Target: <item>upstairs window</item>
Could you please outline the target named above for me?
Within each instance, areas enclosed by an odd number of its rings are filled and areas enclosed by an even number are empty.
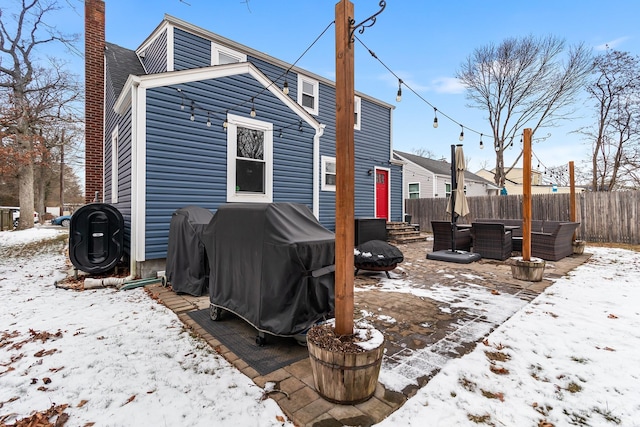
[[[217,44],[212,43],[211,58],[212,65],[219,65],[242,62],[246,62],[247,60],[246,55],[241,53]]]
[[[354,103],[354,129],[356,130],[360,130],[361,120],[361,98],[357,96],[355,96]]]
[[[451,196],[451,183],[445,183],[445,197],[448,198]]]
[[[319,82],[298,74],[298,97],[297,102],[307,110],[311,114],[318,115],[318,106]]]
[[[334,157],[322,156],[321,160],[322,160],[322,181],[321,189],[324,191],[336,191],[336,160]]]

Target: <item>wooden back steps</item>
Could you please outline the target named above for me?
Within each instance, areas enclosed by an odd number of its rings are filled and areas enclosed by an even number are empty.
[[[410,224],[406,222],[386,222],[387,236],[387,241],[392,244],[400,244],[421,241],[425,241],[427,237],[420,233],[419,224]]]

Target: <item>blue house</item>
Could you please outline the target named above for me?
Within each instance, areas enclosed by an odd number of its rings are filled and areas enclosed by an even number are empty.
[[[295,202],[307,205],[326,228],[335,230],[335,84],[331,81],[171,16],[165,16],[162,22],[138,48],[133,50],[105,43],[104,201],[117,207],[125,218],[125,239],[132,273],[147,277],[164,268],[171,216],[175,210],[192,204],[215,211],[220,205],[231,202]],[[401,163],[393,159],[391,128],[393,106],[364,94],[355,93],[355,216],[385,218],[390,221],[401,221],[403,211]]]

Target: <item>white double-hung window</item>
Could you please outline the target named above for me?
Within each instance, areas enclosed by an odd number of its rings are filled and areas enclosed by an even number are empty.
[[[318,104],[319,102],[319,82],[305,76],[298,74],[298,81],[297,102],[307,110],[310,114],[317,115],[319,114]]]
[[[273,128],[271,123],[256,120],[229,114],[227,118],[228,123],[227,132],[227,202],[272,202],[273,194]]]

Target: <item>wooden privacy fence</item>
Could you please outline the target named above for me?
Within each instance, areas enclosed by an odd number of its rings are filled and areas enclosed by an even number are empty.
[[[640,191],[626,191],[624,192],[589,192],[576,194],[576,221],[581,224],[577,231],[578,238],[591,242],[640,244],[640,219],[637,215],[640,211]],[[470,213],[467,217],[460,218],[458,222],[471,223],[477,218],[522,218],[522,195],[509,195],[505,196],[467,197]],[[430,198],[428,199],[405,199],[406,214],[411,216],[411,222],[419,224],[422,231],[432,232],[431,220],[451,220],[451,215],[446,212],[447,198]],[[570,194],[541,194],[532,196],[532,219],[537,220],[570,221]]]

